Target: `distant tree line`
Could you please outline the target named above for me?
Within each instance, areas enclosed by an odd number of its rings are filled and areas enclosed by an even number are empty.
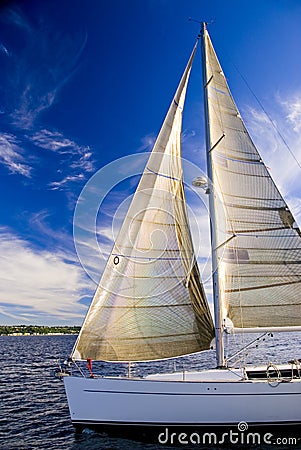
[[[37,335],[58,334],[78,334],[80,330],[80,326],[47,326],[25,325],[18,325],[16,326],[0,326],[0,335],[20,335],[18,334],[25,335]]]

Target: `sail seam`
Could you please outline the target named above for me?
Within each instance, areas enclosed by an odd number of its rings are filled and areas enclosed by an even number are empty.
[[[267,201],[277,201],[283,203],[282,199],[278,198],[271,198],[255,197],[251,196],[253,197],[248,196],[236,195],[224,192],[223,195],[226,196],[242,199],[250,200]]]
[[[289,261],[285,260],[277,261],[265,261],[255,260],[243,259],[239,259],[240,264],[257,265],[286,265],[284,266],[293,265],[301,265],[301,261]],[[237,260],[225,257],[221,257],[221,259],[227,261],[229,265],[230,264],[237,264]],[[293,275],[296,276],[301,276],[299,275]]]
[[[183,108],[183,107],[180,106],[178,102],[174,99],[174,102],[177,107],[177,109],[178,107],[180,111],[181,110],[182,112]]]
[[[254,251],[267,251],[272,252],[270,251],[277,252],[283,252],[288,251],[292,252],[296,251],[300,251],[301,249],[300,247],[294,248],[296,247],[289,247],[291,248],[285,247],[280,247],[273,249],[271,249],[267,247],[248,247],[238,246],[232,247],[230,246],[226,248],[230,250],[235,250],[235,251],[239,250]]]
[[[116,254],[115,253],[111,255],[113,256],[117,256],[126,258],[130,259],[134,259],[153,260],[153,261],[160,260],[186,260],[190,261],[190,258],[178,257],[159,257],[153,256],[155,257],[145,256],[128,255]]]
[[[135,308],[164,308],[175,307],[175,306],[179,307],[186,306],[190,306],[190,303],[184,303],[180,304],[172,303],[171,304],[155,305],[135,305]],[[115,305],[111,306],[103,306],[103,309],[113,309],[111,308],[118,309],[130,309],[133,307],[131,306],[118,306]],[[193,334],[195,333],[190,333]]]
[[[296,284],[301,283],[301,280],[297,280],[299,281],[294,281],[282,283],[278,283],[269,285],[258,286],[248,287],[244,287],[236,289],[231,289],[225,290],[225,293],[229,293],[245,291],[256,290],[269,288],[274,287],[280,287],[282,286]],[[263,307],[270,306],[265,304],[263,305],[256,305],[259,307]],[[285,304],[281,303],[280,306],[285,306]],[[275,307],[275,303],[274,305],[269,305]],[[298,306],[301,303],[297,303]],[[244,305],[241,306],[244,307]]]
[[[159,176],[169,179],[177,181],[182,181],[182,179],[173,177],[157,172],[154,171],[148,167],[146,167],[147,170],[152,173]]]
[[[243,279],[254,278],[260,279],[265,278],[275,278],[275,275],[267,275],[263,274],[265,275],[241,275],[239,276]],[[291,274],[281,275],[277,274],[277,278],[286,278],[299,277],[300,279],[300,275],[296,275],[289,273]]]
[[[228,161],[239,162],[239,163],[250,164],[261,164],[262,166],[262,161],[259,160],[249,159],[244,158],[246,159],[241,158],[241,159],[234,158],[221,154],[217,154],[217,156]]]
[[[223,94],[224,95],[228,95],[229,97],[229,93],[227,92],[222,91],[222,90],[215,87],[212,87],[212,89],[219,93]],[[217,82],[216,84],[218,84]]]
[[[206,88],[212,80],[213,79],[213,75],[211,75],[211,76],[206,83],[205,82],[204,88]]]
[[[275,207],[257,206],[244,205],[229,203],[230,202],[225,202],[225,205],[232,208],[243,209],[253,210],[260,211],[286,211],[285,207]],[[247,223],[253,223],[251,222],[247,221],[249,222]]]
[[[209,153],[211,153],[222,140],[225,136],[224,132],[222,135],[214,145],[209,149]]]
[[[172,340],[174,338],[185,336],[197,336],[196,332],[189,333],[189,332],[185,333],[175,334],[170,334],[172,333],[166,334],[159,334],[151,336],[143,336],[143,339],[154,340],[152,339],[169,338]],[[133,341],[137,340],[141,341],[141,336],[135,337],[124,337],[123,335],[122,339],[114,338],[109,338],[109,341],[113,343],[114,342],[119,342],[120,340],[125,341]]]
[[[242,172],[238,172],[233,170],[229,170],[229,168],[228,167],[224,167],[220,165],[219,168],[222,171],[228,173],[232,173],[236,175],[240,175],[244,177],[246,176],[256,178],[263,178],[270,179],[270,176],[268,175],[257,175],[253,173]]]
[[[246,233],[252,233],[273,231],[282,230],[291,230],[293,229],[289,226],[285,226],[281,227],[273,227],[269,228],[253,229],[241,230],[237,230],[236,233],[238,235],[243,235]],[[284,236],[286,235],[282,236],[261,236],[264,237],[271,237],[276,238],[283,237],[290,238],[294,238],[297,236],[293,235],[289,236],[290,235]],[[241,221],[235,220],[237,221],[231,220],[234,222],[239,223],[243,223],[243,221]],[[228,230],[227,233],[232,234],[233,234],[233,231],[232,230]],[[256,223],[254,222],[244,222],[247,223]]]

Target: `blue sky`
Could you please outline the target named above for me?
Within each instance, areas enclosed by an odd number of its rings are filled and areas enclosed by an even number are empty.
[[[297,0],[208,1],[202,0],[73,0],[6,2],[0,7],[0,159],[1,206],[0,211],[0,324],[32,323],[37,324],[81,324],[115,234],[129,197],[133,192],[137,178],[143,159],[138,154],[150,151],[199,31],[199,25],[187,19],[214,21],[209,30],[234,96],[251,134],[272,174],[300,224],[301,215],[300,194],[300,169],[240,75],[245,78],[297,158],[301,162],[301,3]],[[81,249],[84,269],[79,262],[73,239],[73,218],[76,202],[84,186],[99,169],[107,167],[104,176],[109,178],[115,168],[107,165],[127,155],[135,156],[121,163],[126,167],[125,178],[108,194],[98,219],[98,248],[87,222],[87,242]],[[204,137],[200,58],[198,51],[195,61],[188,91],[183,129],[183,157],[205,170]],[[210,300],[208,239],[202,238],[198,256]],[[193,211],[198,223],[198,233],[205,237],[208,232],[207,219],[191,198]],[[116,219],[114,212],[117,207],[119,212]]]

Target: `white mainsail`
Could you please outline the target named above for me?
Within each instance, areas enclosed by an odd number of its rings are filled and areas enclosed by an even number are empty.
[[[301,244],[300,231],[287,205],[278,190],[262,160],[246,129],[232,97],[226,80],[206,29],[204,33],[205,62],[205,84],[208,101],[207,108],[208,113],[209,149],[212,165],[212,178],[215,194],[215,203],[218,271],[220,300],[223,317],[229,317],[237,328],[253,327],[270,327],[301,326],[300,308],[301,304]]]
[[[181,153],[181,141],[182,114],[189,75],[197,44],[196,44],[159,134],[110,256],[72,354],[72,359],[87,359],[113,361],[137,361],[167,358],[209,349],[214,333],[212,320],[196,263],[188,222],[184,192]]]

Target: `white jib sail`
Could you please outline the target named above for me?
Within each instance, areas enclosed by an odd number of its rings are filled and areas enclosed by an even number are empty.
[[[73,359],[86,359],[114,361],[131,361],[163,359],[208,349],[214,336],[212,320],[196,263],[188,222],[183,184],[183,178],[181,158],[181,138],[182,115],[187,84],[196,47],[195,46],[144,171],[104,271],[73,352]]]

